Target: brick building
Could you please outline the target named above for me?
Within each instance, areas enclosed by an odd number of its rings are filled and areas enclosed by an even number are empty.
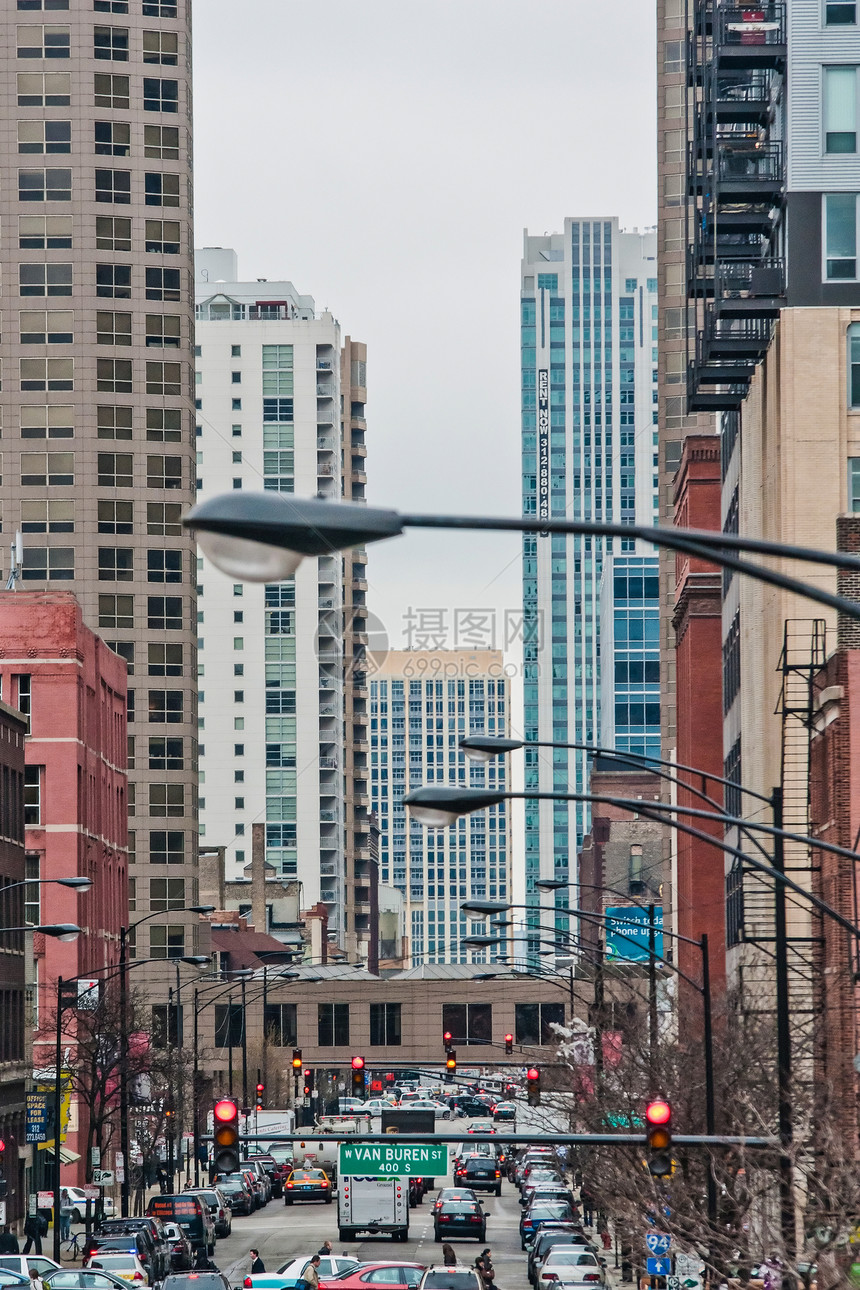
[[[36,936],[34,941],[35,1003],[34,1067],[53,1068],[52,1032],[57,978],[88,977],[117,962],[119,930],[129,915],[127,829],[130,804],[127,783],[127,664],[84,624],[81,608],[72,592],[0,592],[0,692],[27,720],[24,812],[27,878],[44,880],[27,888],[26,921],[30,923],[76,922],[84,931],[74,943]],[[86,875],[93,881],[90,889],[79,894],[44,879]],[[85,1128],[74,1104],[65,1146],[72,1153]],[[70,1172],[64,1181],[78,1181]]]
[[[7,1182],[7,1220],[13,1225],[24,1215],[24,1169],[29,1150],[25,1144],[25,1103],[26,1081],[29,1067],[27,1042],[28,1022],[25,1012],[26,969],[24,936],[0,935],[0,1136],[6,1147],[0,1169]],[[0,701],[0,928],[21,927],[24,923],[24,888],[21,884],[25,876],[24,815],[24,747],[26,723],[19,713]]]

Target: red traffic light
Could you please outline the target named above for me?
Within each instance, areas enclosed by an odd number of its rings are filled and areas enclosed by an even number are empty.
[[[663,1100],[655,1100],[647,1105],[646,1110],[646,1119],[649,1124],[654,1125],[667,1125],[671,1119],[671,1109],[668,1103]]]
[[[449,1030],[443,1033],[443,1040],[446,1044],[450,1044],[452,1040],[452,1034]]]
[[[506,1043],[513,1043],[513,1036],[511,1033],[507,1033],[504,1037]]]
[[[256,1086],[256,1092],[261,1095],[265,1090],[265,1085],[259,1082]]]
[[[6,1146],[5,1141],[0,1137],[0,1155],[5,1152]]]
[[[365,1059],[359,1055],[352,1058],[351,1064],[353,1070],[362,1070],[365,1065]]]
[[[538,1080],[540,1073],[538,1068],[531,1067],[527,1071],[527,1079],[532,1080]]]
[[[311,1073],[311,1069],[305,1069],[304,1074],[306,1080]]]
[[[219,1121],[225,1123],[238,1118],[238,1109],[236,1103],[230,1100],[223,1099],[214,1105],[214,1117]]]

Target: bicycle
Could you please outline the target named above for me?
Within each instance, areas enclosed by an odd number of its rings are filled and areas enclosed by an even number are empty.
[[[83,1256],[85,1243],[85,1233],[76,1232],[60,1247],[66,1250],[68,1259],[75,1259]]]

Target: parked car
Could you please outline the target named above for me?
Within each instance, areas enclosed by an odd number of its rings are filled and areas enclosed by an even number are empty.
[[[85,1261],[85,1267],[109,1272],[126,1284],[140,1286],[152,1284],[150,1274],[138,1254],[129,1252],[111,1253],[98,1250]]]
[[[73,1267],[59,1269],[43,1275],[43,1280],[46,1287],[50,1287],[54,1290],[127,1290],[128,1283],[113,1274],[103,1270]]]
[[[284,1199],[285,1205],[291,1205],[296,1200],[316,1199],[328,1204],[332,1202],[333,1196],[333,1191],[330,1179],[323,1169],[294,1169],[290,1174],[285,1184]]]
[[[568,1184],[562,1179],[558,1178],[545,1181],[543,1180],[534,1181],[530,1178],[524,1184],[520,1199],[520,1205],[530,1204],[536,1200],[563,1199],[568,1200],[573,1207],[577,1207],[573,1194]]]
[[[213,1223],[216,1237],[228,1237],[232,1230],[232,1210],[227,1196],[216,1187],[205,1189],[187,1189],[193,1194],[199,1195],[209,1209]]]
[[[256,1207],[254,1195],[244,1175],[239,1173],[217,1175],[215,1182],[216,1189],[228,1200],[232,1213],[251,1215]]]
[[[84,1248],[84,1265],[101,1267],[119,1277],[122,1262],[128,1263],[130,1258],[137,1257],[145,1274],[144,1280],[151,1284],[162,1279],[169,1269],[169,1249],[161,1236],[156,1242],[146,1228],[131,1229],[124,1234],[100,1235],[96,1232]],[[111,1258],[118,1259],[115,1264],[110,1263]]]
[[[558,1286],[601,1284],[605,1282],[605,1272],[596,1254],[578,1247],[558,1247],[552,1251],[543,1264],[539,1276],[539,1286],[551,1290],[554,1283]]]
[[[452,1239],[456,1234],[472,1236],[483,1242],[486,1238],[487,1217],[482,1207],[477,1202],[461,1201],[445,1201],[434,1214],[434,1235],[437,1242]]]
[[[58,1270],[61,1265],[45,1255],[0,1254],[0,1271],[12,1271],[28,1279],[30,1269],[35,1267],[41,1277],[51,1271]]]
[[[411,1110],[420,1110],[433,1111],[435,1119],[451,1119],[451,1113],[450,1107],[434,1099],[426,1098],[418,1098],[401,1105],[405,1105]]]
[[[282,1198],[283,1182],[277,1161],[272,1154],[258,1152],[248,1156],[248,1161],[253,1164],[258,1164],[262,1166],[270,1180],[270,1198]]]
[[[170,1248],[172,1270],[188,1270],[193,1266],[194,1258],[191,1241],[178,1223],[164,1223],[165,1232]]]
[[[86,1217],[87,1199],[83,1190],[76,1187],[71,1186],[62,1188],[67,1192],[73,1206],[72,1223],[84,1222]],[[104,1218],[110,1218],[116,1216],[116,1209],[113,1199],[104,1195],[101,1199],[101,1210]],[[91,1201],[90,1206],[91,1216],[95,1214],[96,1202]]]
[[[297,1285],[301,1282],[303,1273],[310,1263],[310,1254],[289,1261],[278,1268],[274,1274],[259,1274],[254,1277],[246,1277],[243,1283],[245,1287],[266,1287],[268,1282],[279,1286],[290,1283],[294,1280]],[[320,1257],[318,1272],[320,1280],[330,1279],[347,1273],[360,1266],[360,1260],[344,1255],[325,1255]]]
[[[260,1158],[252,1159],[247,1159],[240,1161],[240,1170],[250,1170],[259,1182],[262,1189],[262,1204],[266,1205],[272,1197],[273,1191],[272,1178]]]
[[[97,1226],[84,1250],[85,1258],[96,1248],[105,1248],[103,1243],[109,1240],[115,1240],[114,1253],[132,1249],[139,1252],[152,1282],[160,1281],[170,1272],[170,1255],[161,1220],[152,1215],[148,1216],[119,1218],[105,1220]],[[136,1244],[132,1243],[132,1237],[137,1238]]]
[[[320,1283],[321,1290],[415,1290],[421,1281],[426,1268],[424,1264],[402,1261],[380,1261],[371,1263],[362,1263],[353,1269]]]
[[[593,1247],[584,1234],[583,1229],[577,1224],[559,1224],[549,1223],[544,1224],[529,1248],[527,1270],[529,1280],[537,1287],[539,1270],[551,1251],[556,1248],[577,1247],[594,1251]]]
[[[432,1267],[424,1275],[419,1284],[418,1290],[480,1290],[480,1284],[476,1270],[463,1265]]]
[[[544,1222],[572,1221],[574,1217],[574,1211],[568,1203],[563,1201],[548,1201],[533,1204],[524,1209],[519,1225],[521,1245],[524,1250],[531,1241]]]

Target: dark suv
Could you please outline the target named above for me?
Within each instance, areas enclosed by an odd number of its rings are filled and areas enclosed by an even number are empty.
[[[464,1158],[464,1172],[458,1180],[463,1186],[478,1190],[491,1190],[497,1196],[501,1196],[501,1170],[498,1162],[494,1155],[484,1154],[470,1154]]]
[[[171,1270],[171,1250],[161,1223],[152,1217],[138,1217],[102,1221],[85,1246],[85,1256],[101,1251],[117,1253],[127,1251],[136,1253],[147,1271],[151,1283],[160,1282]]]

